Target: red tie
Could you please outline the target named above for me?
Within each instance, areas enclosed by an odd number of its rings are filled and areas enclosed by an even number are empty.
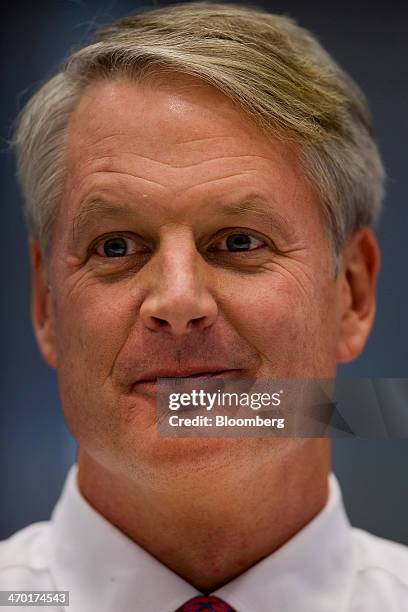
[[[197,596],[191,599],[184,604],[175,611],[178,612],[205,612],[203,611],[212,612],[236,612],[234,609],[221,599],[217,597],[213,596],[206,596]]]

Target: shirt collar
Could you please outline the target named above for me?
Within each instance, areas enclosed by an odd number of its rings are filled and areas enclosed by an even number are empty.
[[[276,609],[280,612],[324,612],[328,610],[345,611],[350,594],[353,577],[353,567],[351,527],[345,511],[339,484],[333,472],[329,477],[329,494],[327,503],[317,516],[279,549],[227,584],[214,593],[225,600],[241,612]]]
[[[172,612],[189,599],[201,593],[131,540],[93,508],[80,493],[77,483],[77,463],[69,469],[61,496],[51,516],[51,570],[59,590],[70,590],[70,609],[76,612],[97,609],[101,612],[110,612],[114,609],[129,612],[139,609],[145,612]],[[335,476],[331,474],[329,478],[329,495],[327,504],[319,514],[282,547],[224,586],[213,593],[241,612],[251,612],[276,608],[281,612],[325,612],[333,607],[333,602],[338,602],[338,609],[343,610],[352,579],[351,568],[351,529],[344,509],[340,488]]]

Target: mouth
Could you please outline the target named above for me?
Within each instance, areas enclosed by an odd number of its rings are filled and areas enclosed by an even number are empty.
[[[133,388],[134,391],[149,393],[157,393],[158,385],[158,379],[170,378],[173,379],[180,379],[203,380],[217,378],[236,378],[241,371],[237,369],[227,369],[225,370],[213,370],[197,371],[188,373],[188,370],[182,371],[164,372],[166,371],[161,372],[155,376],[150,376],[139,380],[134,383]]]

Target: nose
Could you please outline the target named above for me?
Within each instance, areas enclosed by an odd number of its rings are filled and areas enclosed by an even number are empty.
[[[215,322],[218,312],[218,306],[208,287],[208,280],[205,269],[205,264],[191,239],[178,236],[172,240],[164,240],[155,258],[155,265],[150,271],[151,284],[140,308],[140,317],[145,326],[152,331],[169,333],[175,336],[181,336],[189,334],[196,330],[202,330],[210,326]]]

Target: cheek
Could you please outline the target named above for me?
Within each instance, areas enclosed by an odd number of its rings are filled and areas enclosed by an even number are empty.
[[[60,392],[67,405],[78,402],[83,403],[87,397],[91,403],[101,399],[102,393],[113,392],[109,387],[110,374],[116,358],[128,336],[130,328],[134,322],[134,312],[126,296],[121,293],[115,285],[102,285],[90,282],[85,286],[60,293],[60,298],[56,306],[58,354],[58,374],[60,382]]]
[[[299,285],[293,279],[281,277],[276,279],[272,275],[269,281],[252,279],[247,283],[237,284],[229,294],[224,295],[223,310],[236,330],[260,355],[263,360],[263,374],[270,376],[292,376],[297,375],[321,377],[332,377],[335,354],[335,336],[333,332],[334,322],[332,315],[334,308],[329,288],[316,286],[305,291],[299,289]],[[231,297],[234,290],[235,298]]]

